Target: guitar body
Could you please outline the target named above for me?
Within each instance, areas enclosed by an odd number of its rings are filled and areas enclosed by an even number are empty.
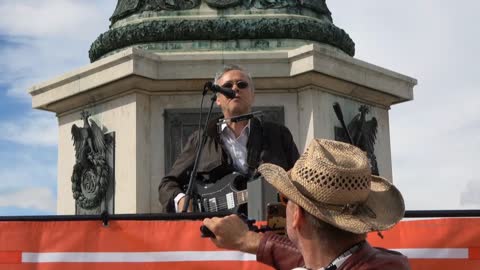
[[[231,211],[233,213],[237,213],[238,207],[248,201],[247,191],[245,190],[240,191],[235,187],[246,185],[247,178],[243,175],[234,171],[233,173],[227,175],[214,183],[205,184],[198,181],[196,185],[196,191],[198,196],[197,203],[199,210],[203,212]]]

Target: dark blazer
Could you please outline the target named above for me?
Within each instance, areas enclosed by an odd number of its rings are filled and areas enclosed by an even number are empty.
[[[280,166],[287,170],[291,169],[299,156],[298,150],[294,142],[290,131],[285,126],[270,122],[262,122],[256,118],[250,119],[250,132],[247,144],[247,163],[252,174],[261,163],[272,163]],[[175,212],[174,199],[178,194],[184,192],[184,188],[188,183],[189,178],[188,173],[192,170],[198,143],[198,131],[196,131],[189,138],[182,152],[177,159],[169,173],[161,180],[159,187],[159,201],[162,207],[163,212]],[[209,124],[207,128],[207,138],[197,170],[197,174],[201,176],[208,181],[215,181],[234,171],[231,158],[227,153],[221,140],[217,128],[218,119],[213,119]]]

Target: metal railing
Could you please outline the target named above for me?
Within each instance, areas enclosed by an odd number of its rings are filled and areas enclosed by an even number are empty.
[[[232,214],[229,212],[201,213],[188,213],[166,214],[115,214],[111,215],[105,212],[100,215],[54,215],[32,216],[0,216],[0,221],[73,221],[96,220],[107,222],[110,220],[201,220],[205,218],[220,217]],[[431,218],[454,217],[480,217],[480,210],[406,210],[404,217],[407,218]]]

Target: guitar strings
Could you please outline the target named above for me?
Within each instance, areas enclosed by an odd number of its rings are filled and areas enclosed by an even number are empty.
[[[224,202],[226,203],[220,203],[216,204],[217,211],[224,209],[229,209],[228,207],[228,203]],[[214,210],[211,208],[214,208],[213,204],[209,203],[208,204],[209,211],[210,211]],[[237,203],[236,205],[238,205]]]
[[[225,198],[225,200],[221,200],[224,201],[217,204],[216,205],[217,211],[224,209],[229,209],[228,207],[228,203]],[[209,212],[212,212],[214,207],[211,203],[208,202],[208,200],[207,200],[208,204],[208,208]],[[238,201],[240,201],[239,196],[239,194],[234,195],[236,196],[237,202],[234,202],[235,206],[239,205]],[[217,201],[219,201],[218,199]],[[244,201],[243,199],[242,201]],[[246,203],[246,200],[245,201]]]

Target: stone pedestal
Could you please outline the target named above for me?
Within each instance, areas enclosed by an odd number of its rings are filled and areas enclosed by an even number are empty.
[[[115,132],[115,192],[114,213],[155,213],[159,211],[157,187],[165,172],[165,130],[164,112],[169,109],[190,108],[199,109],[203,84],[208,80],[225,64],[238,64],[248,69],[253,76],[256,88],[256,106],[283,106],[285,124],[291,131],[301,152],[313,137],[334,138],[335,127],[340,125],[332,108],[333,102],[341,104],[346,122],[358,113],[359,104],[371,105],[371,115],[378,120],[378,130],[375,148],[380,174],[388,179],[392,179],[388,110],[391,105],[413,99],[413,90],[416,80],[353,58],[330,46],[315,43],[294,49],[251,52],[224,52],[220,51],[181,53],[154,53],[140,49],[130,48],[99,60],[87,66],[31,88],[33,108],[57,112],[59,126],[58,187],[58,214],[75,214],[75,202],[72,195],[70,178],[75,159],[70,130],[73,124],[81,125],[80,112],[86,109],[92,114],[91,118],[107,132]]]

